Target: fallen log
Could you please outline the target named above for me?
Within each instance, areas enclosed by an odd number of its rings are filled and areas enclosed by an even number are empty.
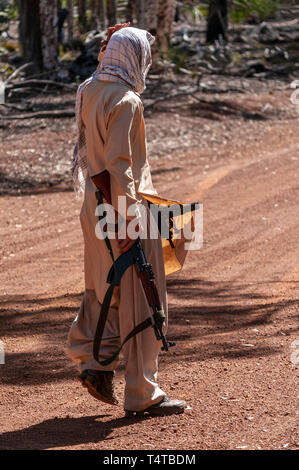
[[[67,110],[63,111],[42,111],[29,114],[19,115],[4,116],[0,116],[0,121],[5,120],[20,120],[31,119],[52,118],[67,118],[76,116],[74,110]]]
[[[44,80],[32,79],[30,80],[26,80],[19,82],[13,83],[12,81],[6,88],[9,90],[13,90],[11,89],[26,87],[41,86],[48,85],[67,89],[72,91],[76,91],[77,90],[77,86],[66,84],[66,83],[49,80]]]
[[[21,67],[20,67],[15,70],[9,77],[5,82],[5,88],[18,74],[19,76],[19,73],[27,68],[33,64],[32,62],[31,62],[23,64]]]

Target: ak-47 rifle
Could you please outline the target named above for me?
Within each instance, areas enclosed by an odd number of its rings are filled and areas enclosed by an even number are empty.
[[[160,300],[152,267],[147,261],[140,238],[138,237],[132,247],[126,252],[120,255],[118,259],[114,260],[112,249],[108,236],[105,236],[104,240],[112,258],[113,264],[108,276],[107,281],[110,285],[104,300],[100,316],[94,341],[94,356],[97,361],[99,352],[101,339],[113,291],[113,287],[119,285],[123,274],[129,266],[134,265],[136,269],[149,305],[152,311],[152,315],[133,329],[126,338],[117,352],[112,357],[105,361],[100,362],[101,365],[106,365],[112,362],[119,352],[126,341],[147,327],[152,326],[155,333],[156,339],[162,341],[162,350],[168,351],[169,347],[173,346],[176,344],[167,340],[163,331],[163,326],[165,319],[165,315]],[[91,178],[98,190],[96,196],[99,204],[103,204],[103,198],[109,204],[111,204],[110,182],[110,174],[106,170],[101,173],[96,175]]]

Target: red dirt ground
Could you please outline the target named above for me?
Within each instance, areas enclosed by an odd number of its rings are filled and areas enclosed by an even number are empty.
[[[298,293],[299,271],[298,234],[299,208],[299,153],[298,118],[292,110],[288,91],[275,94],[235,98],[234,102],[260,112],[269,101],[273,111],[263,120],[248,119],[228,113],[217,116],[204,114],[196,109],[155,113],[147,118],[151,163],[155,184],[161,195],[188,201],[199,200],[204,205],[204,243],[201,250],[189,254],[182,272],[168,279],[169,307],[169,337],[178,343],[168,354],[161,353],[159,383],[169,396],[186,399],[189,407],[183,415],[140,420],[124,418],[122,406],[111,407],[95,400],[84,390],[76,379],[76,369],[64,354],[67,333],[79,307],[83,288],[83,246],[78,216],[81,204],[65,186],[41,186],[15,194],[7,192],[0,199],[1,221],[1,338],[5,345],[6,363],[0,366],[2,384],[0,394],[1,424],[0,449],[298,449],[298,413],[296,403],[298,367],[294,362],[294,341],[298,339]],[[48,158],[49,166],[62,164],[55,170],[61,174],[66,163],[58,157],[70,151],[70,139],[74,138],[73,120],[59,121],[44,120],[30,128],[15,122],[2,132],[1,169],[10,164],[15,176],[32,166],[32,172],[37,171],[38,158]],[[121,367],[116,376],[116,390],[121,397],[124,386],[123,371]],[[170,147],[158,152],[168,131]]]

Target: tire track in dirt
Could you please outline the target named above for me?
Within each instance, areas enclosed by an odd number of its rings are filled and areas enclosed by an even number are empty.
[[[76,199],[73,193],[55,193],[51,195],[43,194],[34,197],[28,196],[1,199],[1,215],[7,229],[2,231],[3,248],[5,247],[4,255],[1,260],[1,273],[0,277],[3,289],[7,292],[11,291],[12,286],[15,285],[13,292],[18,293],[25,293],[32,289],[32,279],[36,278],[40,281],[40,285],[36,292],[46,292],[50,286],[49,280],[52,272],[61,273],[61,277],[57,275],[57,283],[61,285],[66,278],[66,272],[69,271],[68,278],[68,285],[71,285],[71,272],[74,272],[74,279],[77,284],[82,274],[82,265],[79,272],[76,256],[83,259],[83,242],[79,219],[80,202]],[[17,225],[22,225],[19,229],[11,229]],[[27,214],[32,214],[29,220]]]
[[[209,265],[210,255],[214,260],[214,264],[218,265],[227,259],[242,265],[246,260],[245,256],[253,258],[248,267],[255,274],[257,265],[253,251],[263,248],[268,252],[275,251],[267,255],[264,251],[263,257],[269,256],[271,265],[271,255],[276,255],[276,262],[285,264],[289,257],[289,249],[294,250],[295,261],[289,260],[292,266],[298,262],[298,251],[297,246],[299,211],[298,206],[298,166],[295,155],[299,148],[297,144],[290,146],[278,154],[264,154],[262,161],[252,162],[243,162],[239,165],[234,164],[214,170],[211,175],[198,185],[196,192],[192,193],[189,199],[193,200],[199,197],[204,202],[204,228],[206,217],[208,217],[207,225],[214,227],[215,231],[208,230],[208,237],[204,235],[205,255],[205,264]],[[265,180],[265,174],[261,168],[264,164],[268,165],[269,178]],[[282,162],[283,156],[291,155],[287,166]],[[282,254],[272,246],[277,244],[284,253]],[[221,192],[222,198],[217,196],[217,189]],[[251,180],[251,187],[247,184]],[[221,208],[225,216],[221,215]]]

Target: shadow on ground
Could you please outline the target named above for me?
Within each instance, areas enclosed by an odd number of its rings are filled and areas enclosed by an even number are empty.
[[[199,362],[218,357],[224,359],[241,359],[251,357],[264,357],[281,353],[280,349],[269,345],[267,339],[280,334],[290,335],[296,328],[290,325],[286,328],[279,327],[280,315],[284,310],[294,318],[299,316],[296,312],[297,300],[288,299],[279,301],[270,295],[266,295],[265,292],[271,292],[270,285],[273,281],[253,284],[240,284],[217,282],[209,282],[198,279],[186,280],[178,277],[168,281],[167,286],[168,293],[172,300],[169,306],[170,314],[168,335],[169,339],[177,342],[177,347],[171,350],[170,357],[166,360],[175,361],[181,358],[185,361],[192,362]],[[276,321],[276,328],[258,337],[254,333],[250,334],[255,336],[254,345],[249,346],[246,342],[240,342],[240,335],[234,335],[235,331],[246,337],[254,330],[260,331],[261,327],[271,325],[274,317]]]
[[[267,118],[264,114],[247,106],[227,100],[216,100],[210,101],[199,99],[197,103],[187,103],[185,99],[180,101],[176,100],[175,104],[171,99],[155,104],[155,110],[160,112],[172,110],[174,108],[177,112],[179,108],[181,115],[190,114],[191,112],[193,116],[214,120],[220,120],[224,117],[239,118],[243,118],[249,120],[266,120]],[[146,108],[146,114],[151,111]]]
[[[137,418],[115,418],[108,421],[100,421],[111,415],[95,415],[86,417],[72,418],[69,417],[49,419],[29,427],[15,431],[4,433],[0,435],[0,449],[4,450],[31,450],[54,449],[58,447],[65,447],[89,443],[99,443],[113,438],[108,436],[116,429],[124,427],[128,427],[138,421],[148,419],[147,417]]]
[[[82,294],[68,294],[49,298],[35,298],[31,295],[6,297],[0,299],[1,306],[0,311],[0,337],[4,342],[6,351],[5,356],[5,364],[0,367],[1,383],[27,385],[52,382],[75,377],[77,372],[65,353],[65,348],[69,329],[79,308]],[[14,344],[20,341],[24,350],[17,348],[18,353],[5,346],[5,342],[9,343],[11,338]]]
[[[60,192],[69,192],[73,191],[72,183],[64,178],[43,181],[37,181],[32,177],[25,178],[11,177],[4,174],[0,172],[0,196],[13,195],[13,196],[18,195],[31,195],[46,194]]]
[[[179,360],[201,362],[215,357],[240,359],[250,357],[278,354],[278,349],[267,345],[267,335],[274,336],[275,332],[268,333],[256,341],[253,347],[245,347],[233,333],[268,325],[275,314],[278,322],[277,314],[286,309],[296,311],[296,300],[279,301],[261,294],[249,292],[247,285],[226,284],[219,282],[207,282],[200,279],[187,280],[176,278],[168,281],[168,291],[172,299],[170,306],[170,319],[168,333],[169,339],[177,342],[177,346],[160,359],[163,367],[164,360],[168,365]],[[36,299],[32,296],[23,296],[1,299],[0,320],[0,337],[4,342],[12,338],[14,344],[23,337],[24,351],[6,351],[6,363],[0,369],[2,383],[9,384],[29,385],[57,381],[75,377],[76,373],[75,368],[65,354],[65,348],[68,331],[80,305],[81,294],[70,294],[52,298],[42,298]],[[32,343],[35,347],[27,347],[26,337],[33,338]],[[289,334],[293,328],[289,327],[288,331],[283,330],[283,334]],[[266,282],[262,290],[268,287]]]

